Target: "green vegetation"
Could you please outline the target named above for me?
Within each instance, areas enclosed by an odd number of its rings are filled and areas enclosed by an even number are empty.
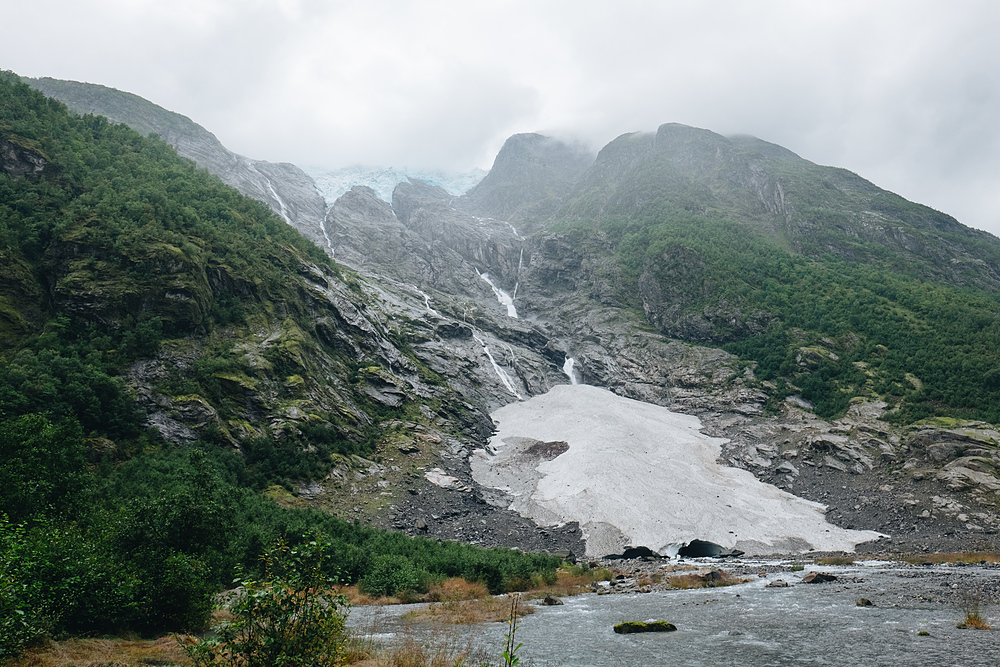
[[[228,606],[234,619],[220,626],[217,636],[203,641],[194,640],[185,644],[185,649],[194,666],[226,665],[245,667],[270,667],[274,665],[291,665],[303,667],[323,667],[343,664],[341,659],[346,638],[346,600],[330,592],[336,580],[327,574],[324,567],[329,546],[320,534],[295,550],[282,542],[263,556],[265,571],[263,581],[242,580],[238,598]]]
[[[380,532],[318,512],[282,509],[258,492],[272,484],[323,476],[337,455],[371,452],[379,421],[419,414],[414,403],[388,407],[373,402],[351,384],[364,382],[363,367],[382,373],[378,355],[363,358],[366,341],[344,332],[322,303],[308,298],[309,281],[336,281],[340,271],[323,253],[260,204],[233,191],[161,142],[94,116],[72,117],[63,105],[27,88],[9,73],[0,75],[0,291],[0,608],[0,660],[8,659],[36,637],[197,629],[207,624],[214,594],[232,584],[235,571],[254,588],[265,614],[295,582],[274,569],[278,552],[259,560],[274,545],[305,558],[318,531],[325,536],[322,564],[308,572],[393,593],[447,577],[463,577],[498,593],[554,571],[560,559],[500,549],[487,550]],[[193,440],[176,447],[143,426],[147,416],[128,385],[136,371],[154,368],[143,390],[206,419]],[[293,409],[305,416],[270,432],[267,413]],[[253,345],[262,330],[268,332],[269,346]],[[407,576],[389,576],[387,568],[396,568]]]
[[[553,580],[561,559],[503,549],[486,549],[389,533],[349,523],[321,512],[282,509],[246,486],[250,476],[242,457],[230,450],[205,444],[188,450],[164,449],[115,466],[106,461],[87,467],[72,453],[80,449],[63,444],[59,431],[43,424],[42,431],[55,439],[43,442],[40,435],[24,432],[19,442],[9,435],[3,450],[5,470],[25,452],[30,454],[48,447],[66,463],[53,469],[37,468],[35,477],[23,472],[21,482],[42,494],[69,483],[77,486],[77,504],[56,502],[22,509],[17,523],[6,519],[0,525],[0,604],[19,622],[3,649],[10,654],[35,635],[198,629],[207,621],[213,593],[231,584],[233,572],[241,570],[248,581],[267,577],[265,570],[274,558],[262,564],[258,556],[285,537],[288,549],[304,549],[317,530],[325,534],[323,567],[326,575],[390,595],[448,576],[483,582],[493,594],[511,590],[539,575]]]
[[[618,634],[627,634],[651,632],[667,632],[676,631],[676,626],[666,621],[658,621],[644,622],[629,621],[617,624],[613,628],[614,632]]]
[[[851,238],[850,252],[832,242],[791,252],[781,238],[755,233],[729,219],[714,217],[661,202],[624,216],[609,216],[596,223],[565,223],[559,228],[575,235],[604,234],[612,242],[622,273],[618,297],[636,308],[646,307],[650,320],[667,335],[717,345],[753,364],[757,380],[775,382],[774,401],[794,393],[813,403],[817,414],[827,418],[841,415],[856,396],[885,400],[896,409],[892,419],[905,424],[935,415],[1000,422],[1000,294],[975,287],[973,274],[964,284],[942,278],[931,260],[901,255],[875,243]],[[1000,243],[965,238],[963,243],[996,264],[1000,255]]]

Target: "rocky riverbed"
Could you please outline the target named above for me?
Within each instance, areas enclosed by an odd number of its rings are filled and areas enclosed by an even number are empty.
[[[955,562],[943,564],[914,564],[897,560],[860,560],[849,565],[821,565],[795,554],[786,557],[756,560],[742,559],[707,559],[685,560],[650,558],[608,561],[594,561],[592,565],[612,567],[616,575],[611,581],[594,584],[593,591],[602,594],[632,594],[671,590],[670,577],[685,577],[690,580],[701,579],[708,587],[741,582],[763,581],[768,587],[779,588],[787,586],[821,586],[828,590],[856,592],[859,600],[867,600],[874,606],[893,606],[923,604],[961,606],[976,598],[982,606],[1000,604],[1000,562],[971,563]],[[809,584],[804,581],[811,572],[831,576],[832,580]],[[892,573],[891,577],[879,577],[877,585],[872,582],[870,575]]]

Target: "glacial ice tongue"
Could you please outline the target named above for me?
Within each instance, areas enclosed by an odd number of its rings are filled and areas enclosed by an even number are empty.
[[[665,555],[696,538],[755,555],[807,551],[853,551],[856,544],[880,538],[878,532],[841,529],[825,521],[823,505],[803,499],[757,480],[750,472],[717,464],[723,440],[703,435],[697,417],[675,413],[663,407],[620,397],[604,389],[586,385],[557,385],[545,394],[505,406],[491,414],[499,428],[489,444],[495,455],[479,449],[471,459],[474,480],[484,486],[504,490],[510,497],[510,508],[544,526],[577,521],[583,529],[588,557],[619,553],[625,545],[648,547]]]

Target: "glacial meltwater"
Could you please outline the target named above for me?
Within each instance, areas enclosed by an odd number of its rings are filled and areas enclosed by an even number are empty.
[[[588,594],[564,598],[564,606],[538,606],[534,614],[520,618],[515,640],[523,645],[517,654],[525,667],[739,666],[750,667],[805,665],[931,667],[995,667],[1000,664],[1000,631],[955,628],[964,616],[952,588],[956,579],[969,591],[995,584],[999,570],[976,567],[901,568],[885,562],[851,566],[814,568],[837,575],[837,581],[820,584],[800,584],[801,573],[778,573],[737,586],[623,595]],[[366,628],[374,615],[380,615],[379,638],[392,643],[411,635],[418,643],[464,646],[471,643],[497,659],[502,651],[507,624],[497,623],[451,628],[424,622],[405,624],[400,617],[411,607],[353,608],[350,625]],[[678,626],[676,633],[616,635],[612,626],[626,620],[666,620]],[[1000,608],[985,606],[982,612],[988,623],[1000,626]],[[780,578],[792,585],[787,588],[765,588],[766,584]],[[860,598],[868,598],[875,606],[857,606]]]

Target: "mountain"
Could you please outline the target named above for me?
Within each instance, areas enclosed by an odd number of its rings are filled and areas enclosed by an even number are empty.
[[[507,140],[498,154],[490,171],[462,200],[465,206],[481,215],[514,221],[551,216],[584,171],[593,164],[594,156],[585,147],[574,145],[535,133],[514,135]]]
[[[327,206],[309,175],[290,163],[273,163],[247,158],[226,149],[213,134],[184,116],[164,109],[136,95],[99,85],[46,78],[35,79],[23,78],[25,82],[47,95],[61,101],[77,113],[103,116],[115,123],[124,123],[142,135],[155,134],[175,148],[180,155],[190,158],[226,183],[247,195],[264,202],[287,222],[316,244],[323,246],[322,220]]]
[[[352,186],[325,212],[323,252],[205,176],[158,144],[91,117],[68,121],[50,108],[52,127],[70,125],[86,135],[48,144],[48,127],[2,131],[9,232],[3,328],[11,349],[34,349],[71,332],[109,360],[103,372],[137,401],[142,428],[184,448],[218,442],[235,450],[274,486],[274,498],[383,527],[482,544],[572,550],[590,555],[630,544],[632,524],[570,516],[580,505],[554,495],[539,471],[562,470],[559,455],[615,442],[574,440],[571,417],[551,425],[531,407],[559,384],[560,406],[617,405],[617,397],[656,407],[647,423],[673,424],[659,409],[690,418],[700,455],[750,473],[769,490],[746,484],[733,497],[798,497],[828,507],[808,528],[789,521],[746,539],[713,531],[726,548],[809,551],[830,522],[857,544],[862,529],[891,536],[859,549],[953,548],[996,543],[1000,385],[1000,240],[884,190],[845,170],[815,165],[772,143],[672,124],[619,137],[596,154],[541,135],[515,135],[505,144],[488,176],[461,197],[415,178],[395,184],[390,204],[370,187]],[[128,152],[90,146],[106,137],[157,157],[152,183],[123,181],[130,199],[116,202],[109,156]],[[685,503],[654,508],[667,519],[656,547],[700,538]],[[541,421],[522,428],[506,422],[490,437],[503,407],[521,403]],[[490,466],[510,456],[523,475],[512,484],[492,484]],[[122,425],[122,434],[92,429],[128,457],[137,436]],[[660,452],[650,457],[666,476],[695,473]],[[746,504],[720,509],[719,520],[751,524]],[[45,188],[57,172],[72,176],[59,196]],[[618,395],[602,401],[583,388],[572,401],[577,382]],[[55,221],[30,222],[53,211],[67,211]],[[617,495],[642,491],[644,476]],[[610,445],[587,464],[616,455]],[[640,495],[620,500],[643,507]],[[630,438],[626,422],[616,437]]]
[[[998,456],[1000,311],[997,287],[1000,241],[934,210],[902,199],[845,170],[815,165],[785,149],[751,137],[724,137],[705,130],[669,124],[652,133],[622,135],[590,161],[558,140],[518,135],[505,144],[490,175],[459,200],[424,183],[402,183],[394,191],[392,206],[373,211],[371,194],[358,187],[333,205],[326,221],[344,241],[340,259],[366,273],[400,280],[429,299],[425,319],[444,317],[474,323],[503,345],[496,373],[508,380],[507,402],[541,395],[561,379],[552,372],[564,361],[566,379],[608,388],[620,395],[698,416],[706,433],[726,439],[720,454],[728,464],[828,507],[827,517],[844,528],[869,528],[890,536],[896,549],[990,539],[997,529]],[[456,387],[463,381],[439,356],[444,346],[414,322],[402,329],[418,339],[412,349]],[[542,494],[542,479],[535,488],[485,493],[498,506],[517,505],[522,494]],[[533,190],[517,185],[522,173],[538,179]],[[572,518],[533,511],[555,523]]]

